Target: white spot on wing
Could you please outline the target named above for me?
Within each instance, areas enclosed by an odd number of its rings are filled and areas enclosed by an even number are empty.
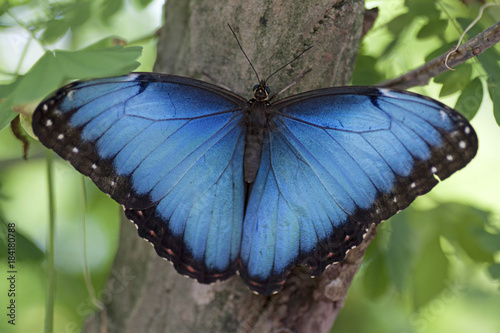
[[[74,90],[70,90],[69,92],[68,90],[67,97],[71,102],[73,99],[73,95],[75,91]]]
[[[48,109],[47,103],[46,105],[45,103],[42,107],[43,111],[47,111]]]
[[[464,129],[464,133],[468,135],[469,133],[470,135],[471,130],[469,126],[466,126]]]
[[[453,161],[453,156],[449,154],[446,156],[447,161],[448,160],[449,161]]]
[[[57,138],[58,140],[62,140],[64,137],[64,136],[62,133],[58,135]]]
[[[460,147],[458,148],[464,149],[466,148],[466,144],[465,141],[459,141],[458,146]]]
[[[79,151],[77,147],[74,147],[72,150],[73,153],[77,154]]]
[[[53,123],[51,119],[47,119],[46,124],[47,127],[51,127]]]
[[[96,164],[92,164],[91,167],[94,171],[95,170],[97,169],[97,165]]]
[[[398,98],[398,96],[394,95],[391,90],[390,90],[386,88],[378,88],[378,90],[381,94],[385,96],[394,98]]]
[[[126,80],[124,81],[132,81],[136,80],[139,76],[139,74],[129,74]]]
[[[414,182],[410,184],[411,189],[412,188],[415,188],[416,186],[416,184]]]
[[[443,121],[446,120],[447,116],[447,113],[443,110],[440,111],[441,118]]]
[[[431,171],[434,175],[437,171],[437,168],[433,166],[431,167]]]

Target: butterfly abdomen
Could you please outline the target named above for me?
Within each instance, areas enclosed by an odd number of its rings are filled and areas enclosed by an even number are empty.
[[[268,111],[269,103],[266,101],[259,101],[254,100],[250,101],[246,116],[246,125],[247,129],[245,139],[244,166],[244,177],[246,183],[254,183],[260,163],[262,151],[262,146],[264,139],[264,137],[268,127]]]

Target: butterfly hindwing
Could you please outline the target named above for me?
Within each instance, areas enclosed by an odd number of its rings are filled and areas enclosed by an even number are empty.
[[[139,234],[153,243],[158,254],[171,260],[178,271],[206,283],[234,274],[239,253],[244,204],[243,157],[245,129],[242,125],[242,111],[248,102],[213,85],[181,77],[144,73],[75,83],[61,89],[51,98],[41,104],[33,115],[33,128],[40,141],[66,159],[79,171],[91,178],[98,187],[124,206],[127,216],[137,224]]]
[[[318,90],[290,97],[274,104],[271,128],[264,142],[262,158],[256,181],[249,199],[243,232],[241,276],[253,287],[267,293],[281,289],[289,270],[298,263],[309,266],[312,275],[319,275],[328,264],[342,260],[349,249],[360,243],[367,228],[373,223],[379,223],[405,208],[418,196],[427,192],[441,179],[445,179],[472,159],[477,149],[477,137],[467,120],[455,111],[440,103],[412,93],[365,87],[349,87]]]

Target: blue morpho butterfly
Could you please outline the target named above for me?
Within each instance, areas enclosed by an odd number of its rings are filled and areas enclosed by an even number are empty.
[[[280,291],[289,272],[295,265],[306,265],[313,276],[320,275],[329,264],[343,260],[348,250],[360,244],[369,225],[387,219],[410,204],[416,197],[427,192],[438,183],[466,165],[476,154],[478,142],[473,128],[462,115],[437,101],[410,92],[372,87],[338,87],[315,90],[288,97],[271,104],[268,99],[270,91],[264,79],[254,87],[254,97],[248,100],[218,86],[190,78],[154,73],[133,73],[125,76],[76,82],[63,87],[39,105],[33,115],[33,131],[42,143],[70,162],[78,171],[92,179],[97,186],[124,207],[126,216],[137,225],[139,235],[152,243],[158,255],[172,261],[177,271],[204,283],[226,279],[238,272],[251,289],[264,295]]]

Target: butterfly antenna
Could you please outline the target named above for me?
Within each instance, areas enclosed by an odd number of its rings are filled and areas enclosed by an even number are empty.
[[[297,56],[292,60],[287,63],[274,72],[269,76],[267,78],[265,81],[266,82],[274,75],[281,70],[298,59],[300,57],[307,51],[311,49],[314,46],[311,46],[309,47],[303,51]]]
[[[253,70],[256,75],[258,82],[260,82],[260,78],[259,78],[258,74],[249,58],[246,54],[235,33],[231,26],[228,24],[227,24],[232,33],[236,40],[242,52]]]

